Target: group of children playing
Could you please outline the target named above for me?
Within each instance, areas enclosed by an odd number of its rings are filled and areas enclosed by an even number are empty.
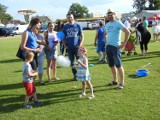
[[[33,52],[29,51],[26,51],[25,57],[25,61],[23,63],[23,71],[22,75],[23,79],[23,84],[25,88],[26,92],[25,100],[23,108],[31,108],[33,107],[29,104],[28,103],[31,97],[33,97],[34,103],[34,104],[38,105],[42,105],[42,104],[37,98],[37,94],[34,82],[35,79],[38,74],[36,71],[33,71],[31,66],[30,63],[33,60],[34,56]],[[78,81],[81,81],[82,83],[82,92],[79,96],[80,98],[86,95],[86,84],[88,85],[90,92],[90,96],[87,98],[92,99],[94,98],[93,88],[92,85],[90,81],[91,78],[88,67],[88,60],[86,56],[87,52],[87,51],[82,45],[78,50],[78,54],[79,58],[77,62],[78,64],[77,77]]]

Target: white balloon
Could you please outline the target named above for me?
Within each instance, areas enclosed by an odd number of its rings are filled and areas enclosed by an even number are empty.
[[[62,67],[69,67],[71,63],[69,59],[67,59],[69,58],[62,55],[60,55],[56,58],[58,59],[56,60],[58,64]]]

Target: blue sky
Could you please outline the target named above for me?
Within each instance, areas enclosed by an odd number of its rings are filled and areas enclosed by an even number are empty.
[[[43,15],[51,17],[53,20],[65,18],[67,11],[68,11],[71,4],[76,2],[87,7],[89,11],[89,13],[99,12],[103,14],[105,14],[109,8],[115,11],[120,12],[128,12],[133,11],[133,6],[132,8],[133,2],[133,0],[1,0],[1,4],[6,6],[8,7],[7,12],[7,13],[11,14],[14,18],[14,19],[18,19],[24,21],[24,17],[16,11],[24,9],[30,9],[38,11],[32,16],[39,15],[39,16]]]

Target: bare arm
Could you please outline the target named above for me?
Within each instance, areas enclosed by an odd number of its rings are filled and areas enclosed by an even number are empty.
[[[87,68],[88,64],[88,59],[86,57],[82,63],[80,60],[77,61],[79,65],[80,64],[83,68]]]
[[[28,76],[33,77],[37,76],[38,74],[38,72],[37,72],[31,71],[33,72],[28,72]]]
[[[107,32],[105,30],[104,34],[104,38],[105,42],[106,45],[106,39],[107,41],[106,35],[107,37]]]
[[[83,32],[80,36],[80,45],[81,47],[84,41],[84,35]]]
[[[98,30],[96,30],[96,34],[95,39],[94,46],[96,46],[98,37]]]
[[[126,44],[128,40],[130,35],[130,32],[126,27],[121,30],[125,33],[125,35],[124,41],[119,47],[119,48],[123,48]]]
[[[22,35],[21,45],[21,49],[26,51],[39,52],[40,52],[40,49],[39,48],[35,49],[30,48],[26,47],[26,45],[28,37],[28,33],[26,32],[25,31]]]

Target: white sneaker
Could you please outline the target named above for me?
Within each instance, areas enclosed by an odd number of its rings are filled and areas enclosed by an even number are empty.
[[[87,98],[89,99],[93,99],[94,97],[94,95],[91,95]]]
[[[85,94],[87,93],[81,93],[79,96],[80,98],[87,95]]]
[[[99,62],[101,62],[103,60],[103,56],[101,56],[98,61]]]
[[[123,89],[124,87],[124,83],[120,83],[122,84],[119,84],[119,89]]]

